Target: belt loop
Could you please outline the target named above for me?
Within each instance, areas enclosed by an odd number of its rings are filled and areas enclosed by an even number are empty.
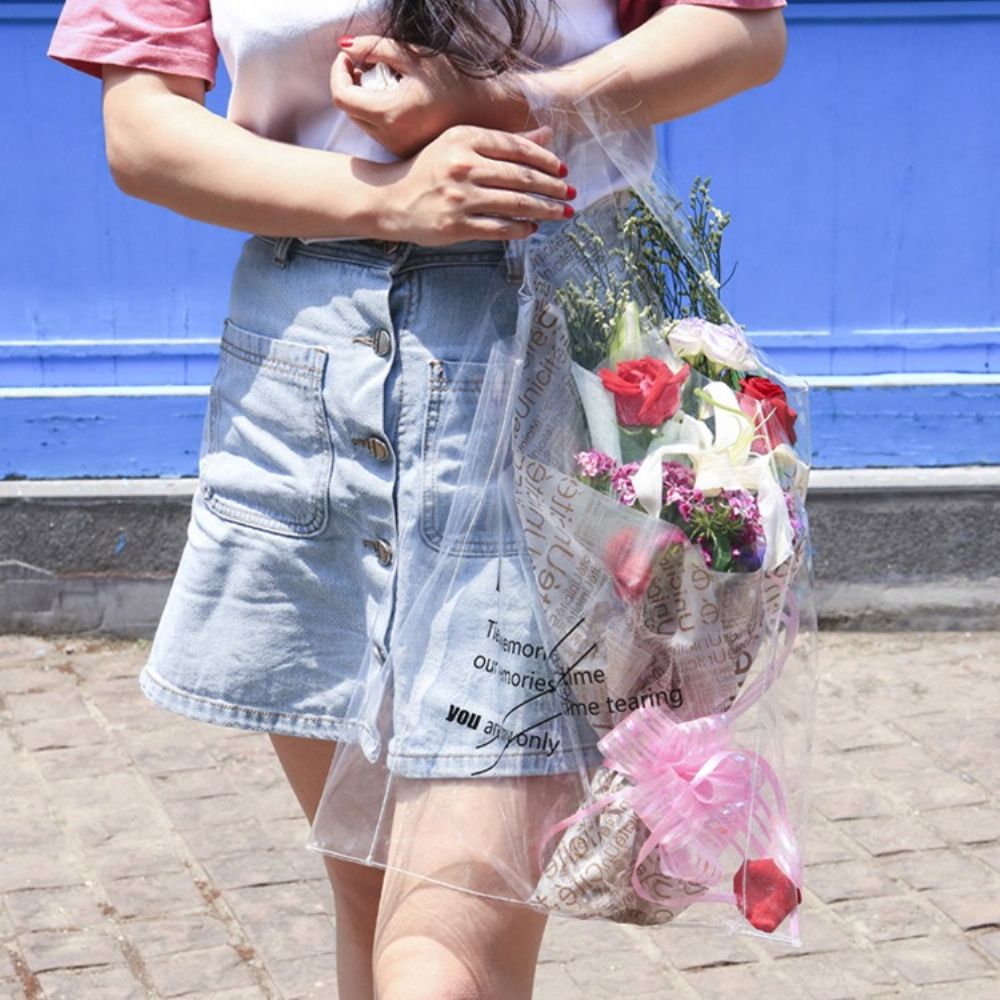
[[[282,268],[286,267],[292,251],[292,246],[297,239],[294,237],[282,237],[277,240],[275,246],[274,261],[275,265]]]
[[[524,280],[524,257],[526,250],[527,240],[505,240],[504,249],[507,279],[511,282]]]

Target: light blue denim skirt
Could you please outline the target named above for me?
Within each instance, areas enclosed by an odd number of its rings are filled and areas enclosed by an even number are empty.
[[[489,339],[471,333],[485,328],[515,333],[521,273],[510,244],[479,240],[436,248],[368,240],[308,242],[254,235],[246,240],[237,264],[202,432],[198,483],[181,560],[139,682],[148,698],[166,708],[206,722],[272,733],[362,743],[366,722],[351,710],[365,681],[365,653],[392,651],[394,629],[418,594],[438,555],[477,399],[469,349],[488,355]],[[405,740],[390,743],[393,766],[412,776],[465,776],[476,763],[449,751],[451,705],[482,704],[499,719],[524,693],[496,684],[475,666],[497,650],[488,626],[503,542],[486,531],[467,539],[469,585],[453,621],[435,622],[442,661],[434,666],[436,683],[413,704],[414,677],[393,676],[395,714],[406,713]],[[554,745],[506,755],[508,773],[549,772],[574,766]],[[523,643],[540,643],[525,596]]]

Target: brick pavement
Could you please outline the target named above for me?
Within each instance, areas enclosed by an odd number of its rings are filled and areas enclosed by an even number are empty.
[[[149,706],[134,683],[147,643],[77,637],[0,636],[0,773],[4,776],[0,821],[0,997],[58,1000],[121,1000],[184,996],[207,1000],[249,1000],[335,997],[333,912],[319,858],[302,847],[307,829],[263,737],[191,722]],[[823,664],[804,913],[805,948],[796,951],[756,939],[715,936],[678,923],[655,930],[551,920],[537,979],[536,1000],[649,997],[725,998],[770,993],[821,1000],[880,995],[973,999],[1000,996],[1000,826],[997,721],[1000,633],[892,634],[825,633],[822,637]]]

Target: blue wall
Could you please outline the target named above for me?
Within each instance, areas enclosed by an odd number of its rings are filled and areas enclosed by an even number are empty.
[[[1000,47],[1000,0],[860,3],[790,1],[788,59],[777,81],[660,130],[677,187],[684,190],[695,173],[712,175],[715,201],[732,213],[726,262],[738,265],[726,301],[780,367],[806,375],[813,386],[815,460],[818,466],[943,465],[1000,462],[1000,89],[994,67]],[[204,225],[122,195],[111,182],[104,159],[98,82],[44,56],[60,4],[0,2],[0,73],[7,101],[0,122],[0,218],[0,477],[194,475],[208,384],[212,377],[232,266],[244,235]],[[222,77],[208,104],[223,114],[228,89]]]

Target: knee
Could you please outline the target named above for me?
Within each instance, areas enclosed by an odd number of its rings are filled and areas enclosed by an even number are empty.
[[[374,978],[378,1000],[493,1000],[463,963],[440,943],[430,940],[410,940],[396,942],[377,955],[374,966]]]

